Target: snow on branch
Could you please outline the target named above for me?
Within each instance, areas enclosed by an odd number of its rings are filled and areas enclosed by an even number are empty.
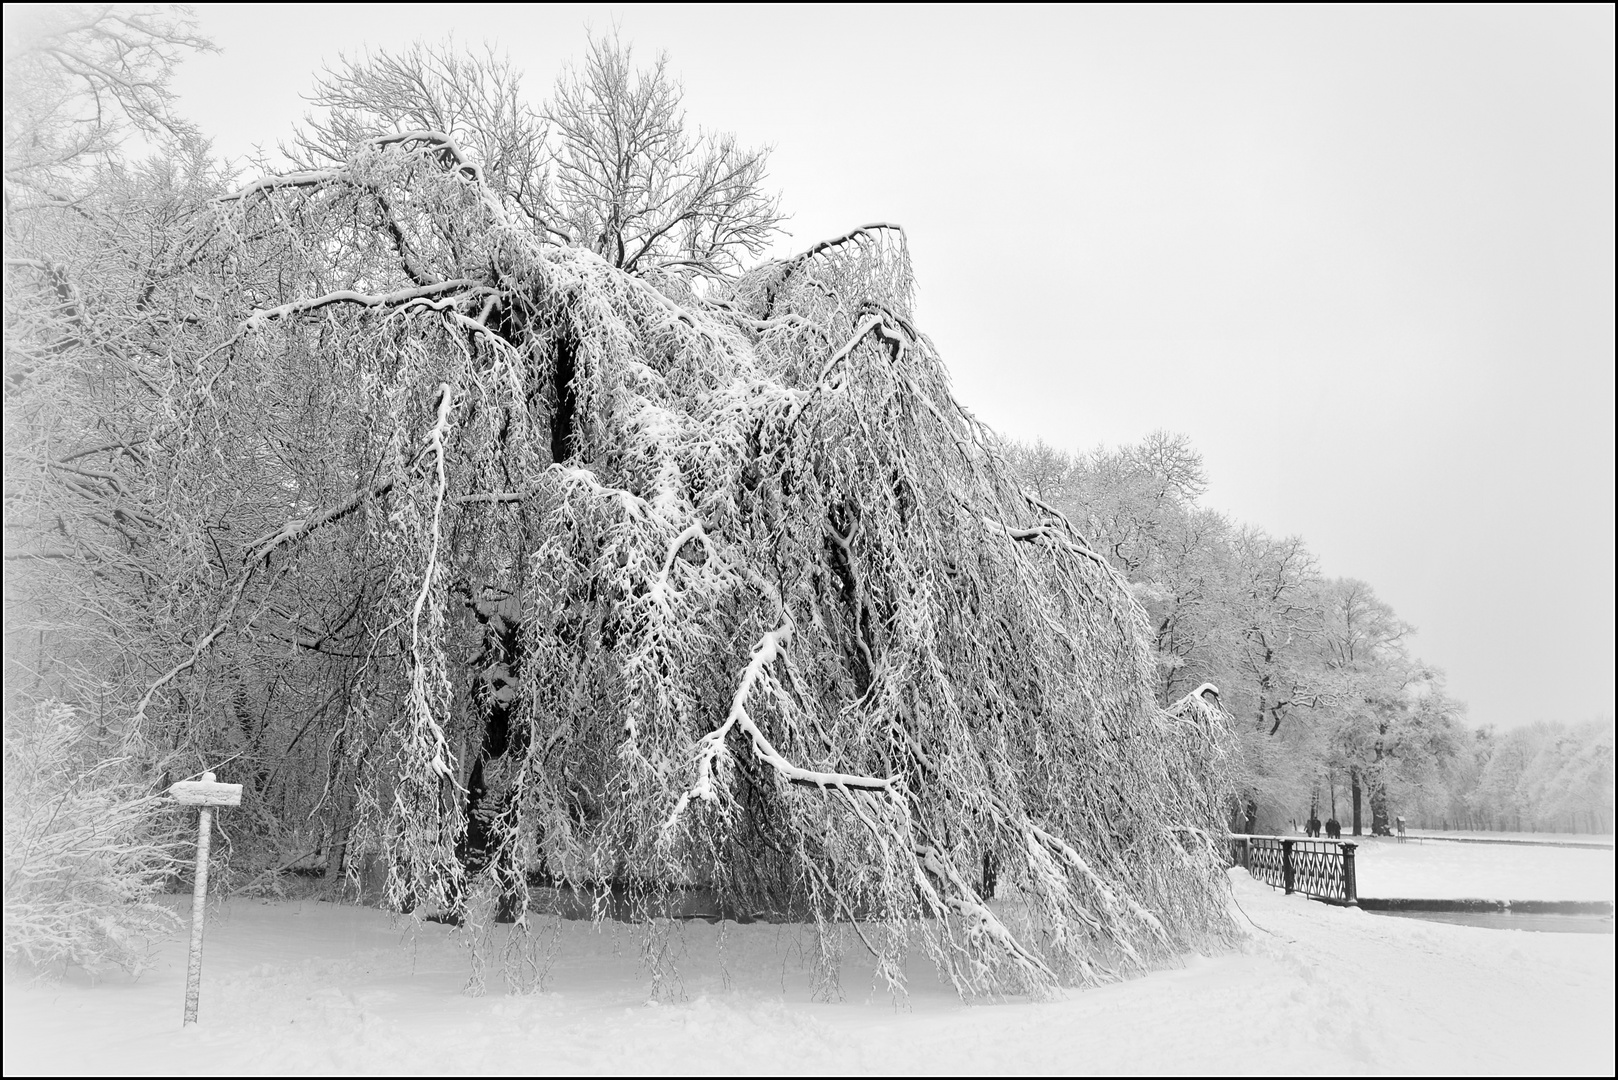
[[[984,939],[1012,960],[1034,984],[1056,981],[1056,975],[1042,959],[1025,947],[964,880],[951,861],[945,859],[935,847],[924,844],[918,846],[919,864],[916,876],[917,887],[940,909],[946,908],[965,919],[968,939]],[[946,898],[937,893],[930,881],[922,874],[922,869],[952,890]]]
[[[249,563],[262,562],[278,547],[303,539],[319,528],[345,517],[372,499],[378,498],[392,491],[396,478],[387,477],[358,492],[343,502],[307,517],[288,520],[280,529],[262,536],[251,543],[244,561]]]
[[[442,131],[419,129],[390,134],[373,139],[370,144],[375,150],[418,151],[442,165],[448,173],[471,188],[494,224],[503,229],[512,229],[514,224],[500,199],[488,186],[482,168],[469,158],[454,138]],[[303,170],[264,177],[235,191],[219,197],[219,203],[242,202],[255,195],[266,195],[281,190],[319,189],[327,185],[354,183],[354,167],[350,165],[331,169]],[[397,222],[390,227],[397,229]]]
[[[699,542],[704,548],[710,558],[714,558],[714,548],[700,520],[692,523],[671,541],[663,566],[649,589],[649,596],[653,603],[666,609],[668,605],[668,598],[670,577],[681,550],[690,542]]]
[[[873,333],[889,346],[895,365],[900,363],[908,343],[896,327],[891,324],[884,313],[870,315],[857,325],[853,334],[825,363],[821,368],[818,385],[827,389],[837,388],[829,381],[833,370],[847,358],[858,344]]]
[[[383,294],[363,293],[351,290],[339,290],[319,296],[291,301],[272,308],[255,310],[244,322],[248,329],[260,329],[270,321],[302,315],[333,305],[346,304],[377,308],[402,309],[415,305],[438,311],[479,296],[493,295],[496,291],[468,279],[457,279]]]
[[[874,239],[879,231],[888,230],[904,235],[902,227],[894,223],[876,222],[860,226],[842,235],[819,242],[799,255],[790,259],[791,264],[805,262],[825,252],[856,240],[869,238]]]
[[[482,168],[470,160],[454,138],[443,132],[427,129],[420,129],[379,137],[373,141],[378,148],[420,146],[438,159],[452,174],[469,183],[478,194],[485,208],[498,225],[510,227],[512,223],[501,201],[488,187]]]
[[[133,713],[133,725],[138,729],[158,692],[193,667],[230,627],[247,587],[255,573],[277,549],[304,539],[318,529],[346,517],[369,501],[387,494],[395,485],[395,478],[387,476],[340,503],[316,514],[289,520],[280,528],[257,538],[248,545],[228,599],[221,614],[207,631],[194,644],[188,656],[165,672],[146,687]],[[436,425],[428,443],[441,450],[442,442],[432,443],[434,437],[442,437]]]
[[[1044,523],[1029,527],[1015,527],[985,515],[982,520],[989,531],[1006,536],[1013,540],[1026,543],[1045,542],[1056,548],[1079,556],[1111,569],[1111,565],[1104,557],[1087,547],[1066,531]]]
[[[1060,855],[1064,861],[1075,868],[1096,891],[1106,905],[1113,908],[1123,907],[1160,937],[1164,937],[1164,928],[1158,918],[1126,895],[1119,895],[1090,865],[1071,845],[1057,836],[1031,823],[1027,827],[1028,842],[1041,844]]]
[[[241,202],[256,194],[265,194],[276,190],[309,188],[345,179],[347,171],[338,169],[296,171],[263,177],[235,191],[219,196],[217,201],[221,203]]]

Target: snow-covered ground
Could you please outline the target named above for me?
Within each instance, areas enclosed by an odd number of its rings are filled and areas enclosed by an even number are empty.
[[[1402,844],[1390,838],[1362,838],[1356,850],[1356,871],[1359,896],[1383,898],[1471,898],[1505,900],[1614,900],[1614,851],[1512,844],[1479,844],[1408,840]]]
[[[1236,870],[1231,883],[1251,938],[1242,949],[1118,985],[1068,993],[1056,1002],[961,1005],[920,962],[913,964],[911,994],[901,1005],[870,989],[870,967],[849,951],[840,1003],[813,1002],[806,943],[792,927],[689,924],[676,936],[683,985],[656,1005],[638,961],[639,932],[619,925],[561,924],[554,966],[541,994],[464,996],[468,956],[453,931],[432,923],[415,928],[374,910],[313,902],[231,901],[209,925],[200,1027],[181,1031],[185,946],[174,940],[143,978],[6,987],[4,1072],[214,1075],[277,1073],[417,1074],[684,1073],[1175,1073],[1277,1075],[1396,1073],[1613,1073],[1614,937],[1481,929],[1382,917],[1281,895]]]

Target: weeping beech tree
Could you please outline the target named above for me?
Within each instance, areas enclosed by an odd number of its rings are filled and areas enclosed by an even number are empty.
[[[552,244],[501,200],[449,135],[416,130],[375,140],[340,167],[265,178],[219,201],[188,288],[193,360],[173,365],[171,511],[207,561],[197,633],[136,705],[147,721],[255,699],[279,680],[318,700],[248,779],[264,804],[295,802],[342,832],[346,868],[370,851],[385,860],[391,903],[486,921],[500,905],[525,928],[530,880],[617,891],[646,916],[674,889],[705,887],[730,911],[785,913],[818,923],[829,957],[850,927],[897,988],[905,951],[921,945],[964,994],[1113,980],[1229,936],[1221,853],[1227,725],[1205,693],[1159,708],[1144,619],[1125,582],[1057,513],[1017,485],[993,438],[954,401],[935,349],[912,323],[912,277],[901,230],[873,224],[730,279],[624,272],[587,249]]]

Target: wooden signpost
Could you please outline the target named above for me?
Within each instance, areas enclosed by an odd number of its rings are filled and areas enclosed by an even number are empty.
[[[198,1008],[209,852],[211,840],[211,815],[214,807],[235,806],[241,803],[242,784],[215,783],[215,773],[205,771],[199,781],[183,781],[172,784],[169,789],[170,796],[180,804],[200,806],[200,811],[193,895],[192,923],[183,1026],[196,1023]]]

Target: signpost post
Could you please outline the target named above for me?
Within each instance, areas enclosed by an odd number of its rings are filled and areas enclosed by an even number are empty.
[[[200,806],[199,824],[193,894],[192,923],[183,1027],[197,1022],[209,852],[211,840],[211,816],[213,807],[240,805],[242,785],[215,782],[215,773],[208,771],[197,781],[181,781],[170,786],[169,793],[177,803]]]

